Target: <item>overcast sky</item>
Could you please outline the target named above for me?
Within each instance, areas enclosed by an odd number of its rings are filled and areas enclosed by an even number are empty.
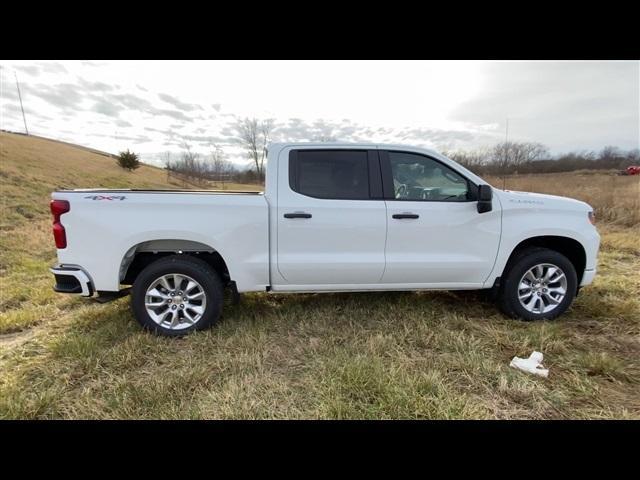
[[[454,150],[488,146],[505,139],[505,118],[509,118],[509,140],[542,142],[554,153],[582,150],[599,150],[609,144],[625,149],[640,148],[640,61],[545,62],[413,61],[0,61],[0,129],[24,132],[14,74],[18,75],[29,132],[113,152],[129,148],[141,154],[144,161],[155,161],[163,151],[179,152],[181,144],[187,141],[196,152],[209,153],[213,143],[221,146],[231,161],[247,164],[233,138],[233,125],[240,117],[275,118],[274,140],[310,141],[326,135],[341,141],[393,142]]]

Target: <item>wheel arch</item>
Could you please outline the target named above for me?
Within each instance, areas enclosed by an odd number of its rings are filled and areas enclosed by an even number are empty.
[[[586,251],[583,245],[577,240],[570,237],[558,235],[542,235],[528,238],[523,240],[514,247],[501,273],[501,278],[505,275],[513,263],[520,253],[528,248],[535,247],[546,248],[557,252],[565,256],[575,268],[578,286],[580,283],[585,271],[587,258]]]
[[[127,250],[120,262],[119,275],[119,282],[126,285],[132,285],[142,270],[155,261],[166,256],[178,254],[187,255],[203,260],[211,266],[219,275],[224,284],[230,283],[231,279],[227,263],[219,251],[213,247],[204,243],[181,239],[155,239],[137,243]]]

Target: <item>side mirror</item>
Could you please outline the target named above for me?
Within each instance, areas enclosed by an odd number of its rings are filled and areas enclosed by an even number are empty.
[[[485,184],[478,185],[478,196],[477,209],[478,213],[483,213],[488,212],[492,210],[492,189],[489,185]]]

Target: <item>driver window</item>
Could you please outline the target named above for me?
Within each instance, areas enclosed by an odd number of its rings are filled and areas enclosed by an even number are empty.
[[[394,185],[395,198],[400,200],[453,201],[466,201],[468,197],[469,187],[466,179],[448,167],[430,158],[417,154],[398,152],[389,152],[389,156]]]

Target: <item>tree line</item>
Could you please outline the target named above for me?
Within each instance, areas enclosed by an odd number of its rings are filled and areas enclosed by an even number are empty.
[[[625,151],[613,146],[606,146],[600,151],[581,151],[552,156],[548,148],[541,143],[508,141],[499,143],[493,146],[470,150],[444,151],[442,153],[479,175],[495,175],[541,173],[555,173],[585,169],[592,170],[622,170],[631,165],[640,165],[640,149]],[[249,169],[241,169],[227,159],[225,153],[219,146],[212,144],[210,153],[205,155],[193,152],[189,144],[182,143],[182,152],[175,158],[169,151],[164,154],[163,162],[167,171],[198,182],[205,181],[247,183],[260,183],[264,181],[267,146],[271,138],[274,127],[273,119],[244,118],[239,120],[235,125],[234,137],[236,142],[243,147],[250,165]],[[139,165],[136,155],[128,151],[120,154],[119,163],[123,168],[134,169]],[[336,139],[321,139],[327,141]]]
[[[205,180],[222,183],[229,182],[253,184],[264,182],[266,155],[267,157],[267,145],[271,139],[271,134],[274,124],[273,119],[260,120],[253,118],[245,118],[237,122],[235,138],[245,151],[250,164],[249,169],[240,169],[232,162],[227,159],[223,150],[213,143],[210,154],[202,155],[192,151],[190,145],[186,142],[181,145],[182,151],[176,159],[170,152],[166,152],[162,158],[166,169],[196,183]]]
[[[591,170],[624,170],[627,166],[640,164],[640,149],[625,151],[613,146],[607,146],[598,152],[590,151],[571,152],[555,156],[550,155],[548,148],[539,143],[531,142],[512,142],[500,142],[496,146],[464,151],[443,152],[444,155],[456,161],[475,173],[481,175],[525,174],[536,173],[554,173],[572,171],[584,169]]]

